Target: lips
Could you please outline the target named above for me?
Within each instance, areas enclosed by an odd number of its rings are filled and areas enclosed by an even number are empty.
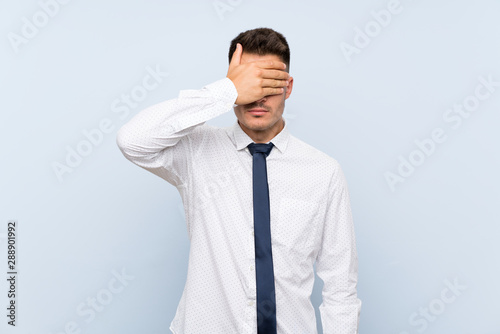
[[[268,112],[267,110],[259,108],[255,108],[257,109],[252,109],[248,110],[249,113],[253,115],[262,115]]]

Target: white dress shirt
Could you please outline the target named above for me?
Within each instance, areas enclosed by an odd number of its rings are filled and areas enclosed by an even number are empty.
[[[176,98],[145,108],[120,129],[117,135],[117,143],[124,156],[135,164],[159,176],[177,188],[183,201],[190,246],[187,280],[170,329],[175,334],[257,334],[255,257],[253,227],[252,156],[247,147],[253,141],[241,128],[236,120],[232,126],[220,128],[207,125],[206,121],[231,110],[237,97],[236,88],[230,79],[224,78],[197,90],[183,90]],[[317,274],[324,282],[322,303],[319,307],[324,334],[357,334],[361,302],[357,297],[357,257],[353,224],[346,181],[338,161],[291,135],[285,121],[285,128],[270,141],[275,145],[266,160],[269,190],[272,250],[275,280],[277,334],[317,334],[315,312],[310,299],[314,281],[313,265],[316,260]]]

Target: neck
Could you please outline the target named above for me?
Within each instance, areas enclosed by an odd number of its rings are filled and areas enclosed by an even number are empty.
[[[281,132],[284,127],[284,123],[283,118],[279,118],[281,119],[277,122],[270,128],[263,130],[253,130],[248,128],[243,125],[238,121],[238,123],[244,132],[256,143],[266,143],[268,142]]]

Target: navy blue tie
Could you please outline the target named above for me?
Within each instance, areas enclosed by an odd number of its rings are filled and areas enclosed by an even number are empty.
[[[270,214],[269,193],[267,178],[266,158],[270,153],[274,145],[271,143],[267,144],[259,143],[252,143],[248,145],[249,150],[253,157],[253,201],[254,223],[255,251],[257,295],[257,320],[258,334],[276,334],[276,310],[274,276],[271,243]]]

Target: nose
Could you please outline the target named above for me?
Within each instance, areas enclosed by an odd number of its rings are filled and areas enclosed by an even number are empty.
[[[255,103],[261,103],[266,101],[267,100],[267,96],[264,97],[254,102]]]

